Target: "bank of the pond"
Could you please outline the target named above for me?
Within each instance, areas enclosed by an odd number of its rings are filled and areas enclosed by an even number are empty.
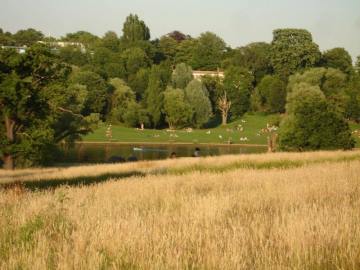
[[[263,145],[236,145],[214,144],[202,144],[180,143],[126,143],[120,142],[114,143],[104,142],[106,143],[94,142],[84,142],[82,143],[76,143],[74,147],[69,149],[67,148],[62,149],[62,153],[57,160],[56,164],[81,164],[115,162],[120,162],[140,160],[157,160],[166,159],[170,157],[190,157],[195,155],[195,151],[197,151],[196,155],[205,156],[217,156],[233,154],[242,154],[263,153],[267,151],[267,147]]]

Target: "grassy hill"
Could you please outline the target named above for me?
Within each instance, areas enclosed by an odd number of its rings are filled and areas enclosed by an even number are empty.
[[[203,143],[222,144],[226,143],[230,140],[235,144],[256,144],[267,145],[267,134],[261,133],[261,129],[266,128],[267,123],[269,123],[274,119],[274,115],[250,114],[246,114],[243,118],[237,121],[230,123],[225,127],[220,126],[220,127],[205,129],[194,129],[190,132],[183,130],[178,130],[170,132],[165,129],[161,130],[147,129],[143,130],[117,125],[112,125],[112,139],[107,138],[106,135],[107,126],[104,124],[97,129],[94,133],[87,135],[82,139],[86,142],[105,142],[109,141],[114,142],[137,142],[160,143]],[[360,130],[360,125],[352,123],[350,127],[354,130]],[[360,139],[359,135],[353,135],[357,140],[357,147],[360,147]],[[246,138],[249,140],[240,140],[240,138]]]
[[[359,179],[360,151],[330,152],[260,154],[256,155],[174,159],[123,164],[64,168],[33,169],[13,171],[0,171],[0,269],[280,269],[360,269],[360,217],[358,213],[360,205],[360,184]]]

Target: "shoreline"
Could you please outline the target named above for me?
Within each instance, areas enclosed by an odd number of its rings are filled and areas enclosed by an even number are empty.
[[[185,145],[192,145],[196,146],[197,145],[201,145],[206,146],[206,145],[210,146],[229,147],[233,146],[242,147],[267,147],[267,145],[265,144],[240,144],[232,143],[234,144],[218,143],[201,143],[181,142],[122,142],[102,141],[78,141],[74,143],[77,144],[109,144],[130,145],[162,145],[166,146],[171,145],[180,145],[178,146]]]

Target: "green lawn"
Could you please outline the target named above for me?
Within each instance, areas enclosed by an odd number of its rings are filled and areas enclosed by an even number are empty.
[[[213,143],[226,144],[229,139],[229,137],[234,144],[267,144],[267,134],[263,134],[260,132],[274,116],[270,115],[254,114],[246,114],[243,118],[237,121],[230,123],[225,127],[219,127],[208,129],[192,130],[192,132],[188,132],[185,130],[178,130],[170,132],[165,129],[161,130],[147,129],[143,130],[139,130],[135,128],[130,128],[119,125],[112,125],[112,137],[111,142],[138,142],[161,143]],[[106,142],[110,140],[106,136],[107,124],[103,124],[94,132],[84,137],[83,140],[87,142]],[[360,124],[350,123],[352,130],[360,130]],[[356,146],[360,148],[360,139],[359,135],[353,134],[357,142]],[[244,138],[247,137],[249,141],[241,141],[240,138]],[[243,129],[241,132],[240,129],[239,125],[241,125]]]
[[[247,114],[240,120],[230,123],[225,127],[221,127],[206,129],[194,129],[190,132],[183,130],[178,130],[170,132],[167,129],[159,130],[150,129],[140,130],[117,125],[112,125],[112,142],[140,142],[163,143],[226,143],[230,138],[233,143],[240,144],[266,144],[267,139],[265,134],[258,134],[262,128],[266,127],[267,122],[269,122],[273,116],[269,116],[256,114],[256,115]],[[99,129],[95,130],[95,132],[84,137],[84,141],[91,142],[104,142],[109,140],[106,136],[107,125],[103,124]],[[249,141],[240,141],[240,138],[244,138],[247,137]],[[242,126],[243,131],[240,130]]]

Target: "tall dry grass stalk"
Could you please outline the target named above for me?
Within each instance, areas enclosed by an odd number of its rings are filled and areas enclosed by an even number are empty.
[[[21,193],[0,190],[0,269],[360,269],[360,160],[327,162],[290,169],[255,170],[237,169],[221,172],[192,172],[179,175],[150,175],[143,177],[131,177],[122,181],[113,180],[103,184],[73,188],[61,187],[50,191]],[[210,159],[171,161],[125,165],[122,169],[132,169],[137,166],[183,166],[198,162],[216,165],[220,162],[232,162],[240,157],[222,157]],[[281,154],[252,156],[240,158],[256,162],[287,158],[310,160],[352,154],[351,153],[318,153],[314,155]],[[79,173],[80,168],[73,168],[65,173]],[[95,166],[99,171],[105,168]],[[110,169],[117,167],[109,164]],[[85,173],[91,173],[88,167]]]
[[[132,163],[118,164],[102,164],[83,166],[78,166],[63,168],[24,169],[20,170],[8,171],[0,169],[0,183],[10,183],[16,181],[65,180],[80,177],[92,177],[107,174],[117,174],[135,172],[146,174],[181,173],[198,170],[202,168],[206,170],[217,168],[232,168],[243,167],[257,168],[257,164],[261,169],[265,163],[272,168],[272,164],[276,167],[293,167],[314,163],[319,163],[329,161],[360,160],[360,150],[355,151],[325,151],[298,153],[273,153],[241,155],[235,155],[195,158],[186,158],[151,161],[145,161]]]

